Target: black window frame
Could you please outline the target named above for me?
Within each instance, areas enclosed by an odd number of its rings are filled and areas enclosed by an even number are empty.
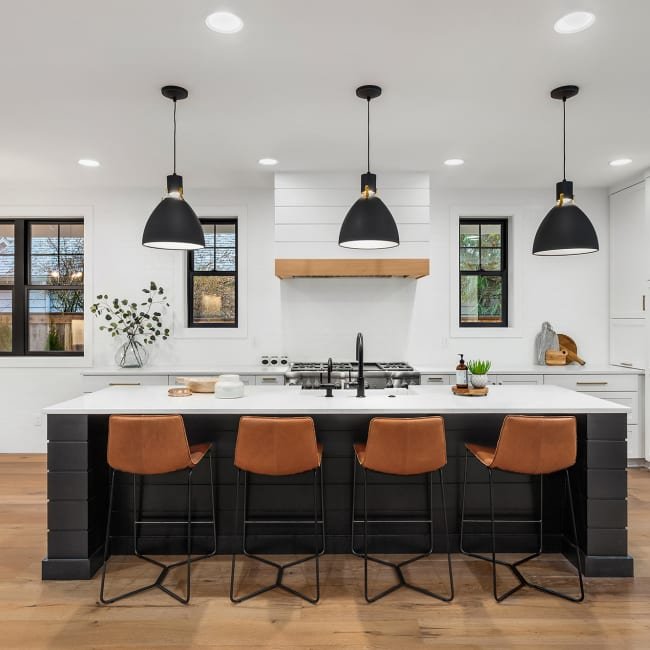
[[[460,217],[459,222],[457,243],[459,270],[458,305],[458,326],[462,328],[505,328],[509,327],[508,304],[509,300],[508,269],[508,218],[487,217],[483,218]],[[484,225],[501,226],[501,271],[489,271],[480,269],[475,271],[460,270],[460,255],[463,248],[460,244],[461,227],[465,225]],[[462,276],[501,277],[502,285],[502,306],[500,322],[462,322]],[[479,268],[481,263],[480,249],[483,248],[479,239]]]
[[[239,327],[239,226],[237,217],[207,217],[198,219],[202,225],[235,225],[235,271],[216,271],[216,259],[213,271],[195,271],[193,267],[194,251],[188,251],[187,258],[187,327],[195,329],[231,329]],[[233,323],[195,323],[193,311],[194,281],[194,276],[209,276],[234,277],[235,305],[235,318]]]
[[[80,287],[85,297],[85,271],[86,261],[84,248],[84,266],[83,281],[81,285],[31,285],[31,248],[30,225],[35,224],[75,224],[84,226],[85,237],[85,224],[83,218],[75,217],[42,217],[8,218],[2,217],[0,223],[14,225],[14,285],[1,285],[0,289],[5,290],[11,288],[12,294],[12,351],[0,351],[0,357],[83,357],[85,353],[85,344],[84,351],[46,350],[28,350],[29,338],[28,328],[29,324],[29,292],[33,290],[69,290],[76,286]],[[83,314],[86,319],[85,304]]]

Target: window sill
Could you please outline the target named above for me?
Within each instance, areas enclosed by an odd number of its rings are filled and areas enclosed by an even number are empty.
[[[465,338],[488,339],[508,339],[523,338],[523,334],[519,328],[507,327],[508,328],[492,327],[481,328],[477,327],[463,328],[456,327],[451,329],[450,338]]]
[[[247,331],[246,327],[241,326],[234,328],[197,328],[175,327],[172,333],[172,338],[177,339],[243,339],[247,337]]]
[[[67,357],[57,356],[59,357],[36,356],[4,356],[0,357],[0,368],[87,368],[92,366],[92,361],[89,354],[84,356]]]

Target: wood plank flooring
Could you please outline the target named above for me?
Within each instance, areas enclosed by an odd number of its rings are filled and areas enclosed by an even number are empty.
[[[235,607],[228,601],[229,558],[217,557],[194,566],[192,604],[181,606],[157,590],[106,608],[96,606],[98,580],[74,582],[41,582],[40,562],[45,553],[46,509],[46,464],[44,455],[0,455],[0,648],[291,648],[330,649],[335,647],[408,649],[418,647],[457,648],[649,648],[650,640],[650,472],[642,468],[629,471],[629,547],[635,559],[635,579],[586,579],[587,601],[579,606],[526,589],[500,605],[491,597],[489,564],[454,555],[456,598],[450,605],[434,601],[409,590],[401,590],[372,606],[364,602],[362,561],[346,556],[325,556],[322,561],[322,602],[314,607],[277,590]],[[155,574],[131,558],[117,558],[109,587],[114,590],[133,588]],[[445,565],[442,557],[411,567],[410,578],[443,589]],[[530,568],[529,573],[570,588],[558,575],[567,568],[565,560],[554,555]],[[273,576],[268,571],[246,563],[240,578],[242,589],[248,589]],[[287,578],[298,588],[313,586],[311,566],[303,565]],[[372,580],[377,588],[387,585],[393,576],[378,569]],[[184,585],[181,575],[169,577],[170,586],[181,589]]]

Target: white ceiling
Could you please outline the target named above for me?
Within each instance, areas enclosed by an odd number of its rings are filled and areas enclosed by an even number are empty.
[[[568,175],[579,187],[607,186],[650,165],[650,84],[647,73],[650,50],[650,3],[646,0],[347,0],[109,0],[16,0],[4,3],[0,25],[0,63],[3,85],[0,127],[0,185],[37,187],[162,186],[171,166],[171,103],[160,96],[159,87],[169,83],[187,86],[191,97],[178,105],[179,173],[184,174],[186,188],[271,184],[273,169],[260,169],[256,161],[265,155],[280,159],[279,170],[364,170],[366,108],[353,92],[360,83],[378,83],[385,94],[372,104],[374,170],[429,170],[434,187],[549,187],[561,177],[561,104],[548,98],[551,88],[572,82],[582,87],[579,95],[568,103]],[[551,29],[556,18],[575,9],[589,9],[598,16],[593,28],[572,36],[560,36]],[[206,14],[225,9],[238,13],[246,23],[243,31],[230,37],[213,33],[203,25]],[[75,163],[81,157],[98,158],[103,167],[85,170]],[[613,170],[607,161],[624,156],[634,159],[633,165]],[[448,157],[464,157],[466,166],[449,169],[440,164]]]

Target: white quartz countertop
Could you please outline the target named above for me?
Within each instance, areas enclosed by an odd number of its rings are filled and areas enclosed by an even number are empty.
[[[322,390],[303,390],[299,387],[279,386],[246,386],[244,397],[236,399],[216,399],[213,394],[194,394],[188,397],[168,397],[166,386],[114,386],[81,396],[43,409],[46,414],[162,414],[166,413],[253,414],[285,415],[298,414],[381,414],[535,413],[577,414],[590,413],[627,413],[630,409],[619,404],[567,389],[548,385],[518,386],[490,386],[488,395],[484,397],[466,397],[453,395],[449,386],[420,386],[397,390],[367,390],[365,399],[357,398],[355,390],[335,390],[333,398],[326,398]]]

